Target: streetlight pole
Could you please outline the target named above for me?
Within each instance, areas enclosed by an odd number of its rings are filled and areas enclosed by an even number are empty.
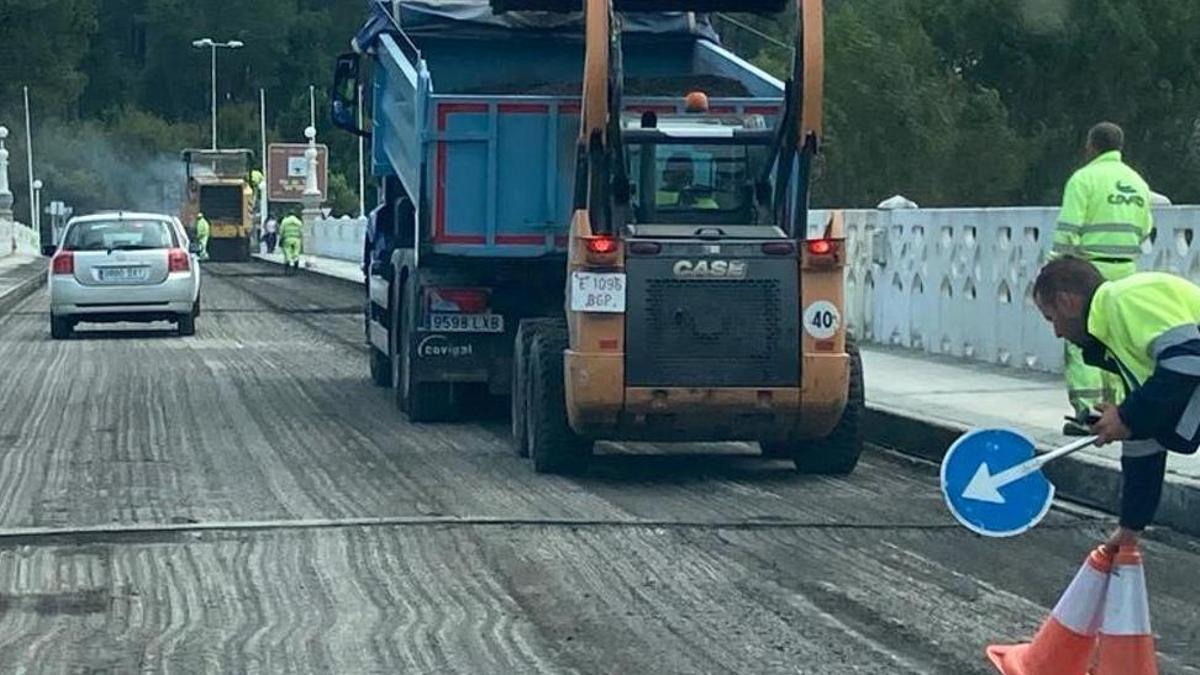
[[[30,225],[33,226],[37,217],[34,207],[35,196],[34,193],[33,146],[31,132],[31,118],[28,87],[23,88],[25,116],[26,146],[30,219]]]
[[[243,42],[236,40],[225,42],[217,42],[208,37],[192,41],[192,46],[196,48],[209,48],[211,52],[211,105],[212,127],[212,150],[216,150],[218,146],[217,141],[217,48],[237,49],[245,46]]]

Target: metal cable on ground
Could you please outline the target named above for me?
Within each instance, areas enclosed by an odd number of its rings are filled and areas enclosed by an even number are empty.
[[[840,523],[790,519],[692,520],[518,517],[459,516],[394,516],[252,521],[221,521],[194,523],[150,523],[108,524],[74,527],[24,527],[0,529],[0,546],[16,543],[26,544],[39,540],[69,540],[73,543],[94,542],[100,540],[142,536],[218,532],[388,527],[555,527],[590,528],[746,530],[791,529],[831,530],[947,531],[960,530],[961,526],[953,522],[933,523],[907,522],[877,523]],[[1072,529],[1105,520],[1101,518],[1082,518],[1068,523],[1042,525],[1040,529]]]

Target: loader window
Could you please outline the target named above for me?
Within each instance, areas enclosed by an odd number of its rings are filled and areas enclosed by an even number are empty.
[[[626,151],[629,164],[629,175],[635,184],[633,203],[637,221],[643,223],[693,223],[754,224],[758,221],[754,182],[765,160],[766,148],[731,145],[716,145],[645,144],[629,146]]]

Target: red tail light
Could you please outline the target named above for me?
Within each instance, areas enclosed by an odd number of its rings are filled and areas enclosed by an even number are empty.
[[[429,311],[434,312],[464,313],[473,314],[486,312],[490,303],[490,290],[485,288],[432,288],[428,290]]]
[[[808,245],[809,254],[818,255],[827,255],[833,252],[834,248],[833,243],[829,240],[825,239],[809,240]]]
[[[617,243],[614,238],[606,236],[599,236],[587,239],[587,247],[589,252],[595,254],[611,254],[617,252]]]
[[[54,275],[74,275],[74,257],[72,251],[60,251],[52,260],[52,269]]]
[[[190,258],[187,252],[181,249],[176,248],[168,250],[168,272],[185,272],[190,270]]]

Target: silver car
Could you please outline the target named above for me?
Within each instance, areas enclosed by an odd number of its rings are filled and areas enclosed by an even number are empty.
[[[197,257],[198,247],[192,245],[178,219],[167,215],[129,212],[111,212],[77,217],[69,220],[50,265],[49,280],[51,334],[54,339],[67,339],[78,322],[169,321],[177,323],[180,335],[193,335],[200,306],[200,271]]]

